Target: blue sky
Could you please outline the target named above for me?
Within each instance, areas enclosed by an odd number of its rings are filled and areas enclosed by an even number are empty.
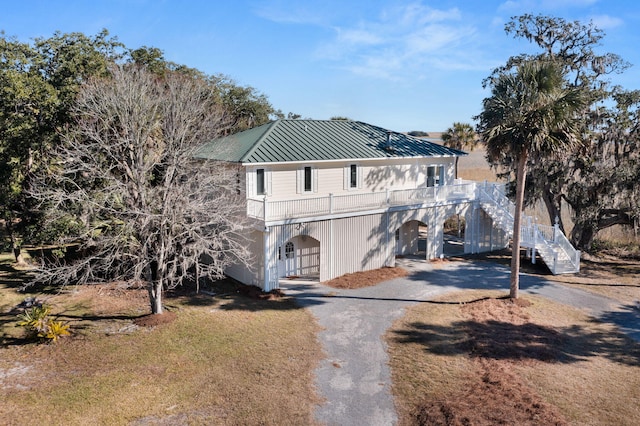
[[[473,123],[472,117],[480,112],[482,100],[488,94],[480,84],[493,68],[504,63],[509,56],[533,49],[525,40],[513,40],[504,33],[504,24],[513,16],[525,13],[549,15],[586,23],[591,20],[606,32],[600,51],[616,53],[635,66],[620,75],[611,76],[612,81],[628,89],[640,89],[640,3],[626,0],[476,0],[406,1],[384,0],[199,0],[189,1],[167,0],[68,0],[28,1],[0,0],[0,29],[22,41],[51,36],[56,30],[94,35],[105,28],[128,47],[153,46],[164,50],[166,59],[198,69],[208,74],[226,74],[240,84],[252,86],[267,96],[276,109],[301,114],[304,118],[327,119],[333,116],[345,116],[397,131],[442,131],[456,121]]]

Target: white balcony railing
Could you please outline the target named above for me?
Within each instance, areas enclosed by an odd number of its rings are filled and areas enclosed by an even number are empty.
[[[461,183],[453,185],[436,187],[429,187],[401,190],[390,190],[383,192],[360,193],[341,195],[331,195],[320,197],[306,197],[289,200],[247,199],[247,213],[251,217],[268,221],[280,220],[356,212],[407,205],[425,204],[467,199],[473,199],[475,195],[475,183]]]

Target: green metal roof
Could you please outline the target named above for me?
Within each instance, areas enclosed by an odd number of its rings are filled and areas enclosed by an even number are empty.
[[[283,120],[274,121],[236,134],[213,140],[199,148],[196,154],[196,158],[202,158],[244,163],[296,162],[350,159],[368,159],[447,156],[461,156],[467,153],[408,135],[391,131],[359,121],[333,120]]]

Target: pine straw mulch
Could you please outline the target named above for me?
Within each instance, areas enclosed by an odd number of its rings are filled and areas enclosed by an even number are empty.
[[[513,300],[507,299],[488,299],[462,305],[461,309],[466,321],[465,331],[468,337],[460,346],[472,358],[472,368],[468,373],[464,388],[439,400],[427,400],[417,406],[412,414],[412,423],[420,425],[474,425],[479,426],[500,424],[511,425],[564,425],[568,423],[557,408],[546,402],[523,382],[514,370],[515,365],[530,365],[555,360],[560,354],[555,348],[560,344],[558,335],[553,329],[539,326],[530,322],[526,309],[531,303],[521,299]]]
[[[383,268],[361,272],[349,273],[325,282],[323,284],[333,288],[344,289],[356,289],[375,285],[381,282],[405,276],[409,273],[407,270],[400,267],[385,267]]]

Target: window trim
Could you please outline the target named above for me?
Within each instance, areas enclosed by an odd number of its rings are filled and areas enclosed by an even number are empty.
[[[263,168],[257,168],[256,171],[256,195],[266,195],[267,191],[266,190],[266,170]]]
[[[427,187],[439,187],[445,185],[445,166],[442,164],[428,164],[426,170],[425,183]],[[429,180],[430,176],[428,171],[433,170],[433,175],[431,176],[433,179],[433,185],[429,185]]]
[[[297,169],[297,181],[296,185],[297,189],[297,193],[301,194],[305,194],[316,193],[318,189],[318,170],[316,166],[307,164]],[[310,181],[308,187],[306,184],[307,173],[306,170],[309,170],[309,175]]]
[[[352,191],[357,190],[362,188],[362,166],[358,163],[350,163],[344,166],[344,190],[348,191]],[[352,174],[355,169],[355,176]]]
[[[266,167],[252,167],[248,169],[246,179],[247,192],[248,196],[253,197],[260,197],[269,196],[272,194],[271,175],[271,170]],[[263,180],[264,188],[264,193],[259,193],[258,180],[258,170],[264,170],[264,182]]]

